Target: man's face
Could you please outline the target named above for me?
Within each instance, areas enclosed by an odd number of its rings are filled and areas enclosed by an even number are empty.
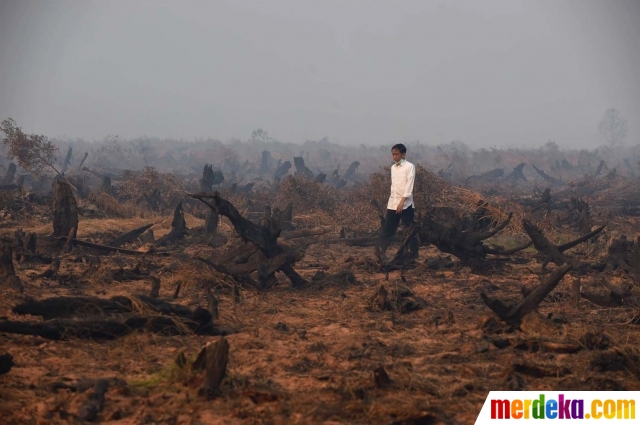
[[[394,160],[396,163],[402,159],[403,159],[404,155],[398,150],[397,149],[393,149],[392,151],[392,155]]]

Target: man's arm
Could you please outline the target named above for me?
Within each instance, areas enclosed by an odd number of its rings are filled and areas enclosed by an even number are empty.
[[[403,192],[403,196],[400,201],[396,209],[396,213],[401,214],[404,207],[404,204],[408,198],[412,196],[415,178],[415,167],[411,166],[409,170],[407,170],[408,175],[407,178],[407,182]]]

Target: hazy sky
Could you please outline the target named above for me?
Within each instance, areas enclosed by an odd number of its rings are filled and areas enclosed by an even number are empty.
[[[369,0],[170,1],[0,0],[0,119],[12,116],[25,131],[56,137],[97,139],[116,134],[123,138],[148,137],[248,139],[253,129],[262,128],[275,138],[288,143],[325,138],[340,144],[382,144],[415,140],[433,145],[459,139],[471,146],[541,146],[551,138],[564,147],[595,146],[599,144],[598,123],[608,107],[618,108],[629,123],[628,143],[640,143],[640,0],[373,1]]]

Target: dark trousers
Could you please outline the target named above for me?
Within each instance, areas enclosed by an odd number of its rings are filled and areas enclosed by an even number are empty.
[[[408,229],[414,221],[414,209],[412,205],[411,207],[404,209],[401,214],[397,214],[395,210],[387,210],[385,225],[382,231],[381,240],[381,249],[383,253],[387,250],[398,228],[400,221],[402,221],[403,226]],[[416,236],[414,235],[410,242],[409,248],[411,253],[415,255],[418,253],[418,241]]]

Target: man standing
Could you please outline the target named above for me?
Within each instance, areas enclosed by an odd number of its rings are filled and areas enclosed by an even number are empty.
[[[414,216],[414,211],[413,190],[416,172],[414,164],[405,160],[407,149],[403,144],[395,144],[391,150],[394,162],[391,168],[391,192],[387,207],[387,211],[384,229],[382,233],[381,248],[383,255],[390,244],[401,220],[405,228],[409,228],[413,222]],[[417,256],[418,250],[418,241],[414,235],[410,243],[410,251],[412,255]]]

